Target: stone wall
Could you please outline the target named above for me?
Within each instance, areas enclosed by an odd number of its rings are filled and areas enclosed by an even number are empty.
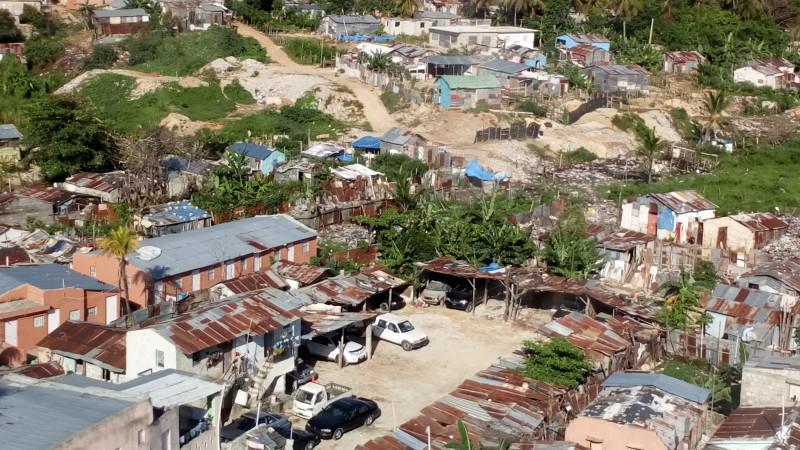
[[[743,371],[740,404],[744,406],[780,406],[784,400],[787,406],[795,403],[791,397],[796,397],[800,402],[800,371],[777,369],[770,369],[754,367],[745,367]]]

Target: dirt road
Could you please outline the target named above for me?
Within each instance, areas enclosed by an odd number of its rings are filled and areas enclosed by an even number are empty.
[[[237,31],[243,36],[254,38],[263,46],[272,62],[269,68],[286,74],[313,75],[321,77],[335,84],[347,87],[363,105],[364,114],[376,134],[382,134],[391,128],[401,126],[388,112],[383,105],[379,97],[380,93],[378,89],[363,83],[359,80],[347,77],[336,77],[332,68],[322,68],[298,64],[289,58],[284,51],[262,32],[243,23],[236,23]]]

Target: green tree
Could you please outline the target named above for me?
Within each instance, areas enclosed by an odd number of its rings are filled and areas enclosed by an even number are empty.
[[[53,96],[42,99],[27,109],[27,123],[23,130],[24,142],[28,148],[36,149],[31,154],[31,158],[39,165],[44,179],[50,181],[62,180],[68,176],[81,171],[91,171],[102,172],[108,168],[113,144],[103,123],[95,116],[93,108],[78,97],[72,96]]]
[[[456,450],[489,450],[489,448],[480,443],[477,448],[470,439],[466,425],[462,420],[458,420],[457,424],[458,426],[461,442],[452,442],[445,445],[445,448]],[[510,446],[510,442],[506,439],[502,439],[498,447],[492,450],[508,450]]]
[[[542,256],[546,262],[549,273],[556,276],[562,276],[572,279],[585,279],[604,266],[604,255],[598,250],[594,239],[584,239],[582,235],[575,233],[569,233],[559,230],[550,235],[545,244]]]
[[[695,281],[688,272],[682,270],[678,280],[671,280],[662,284],[656,291],[664,293],[666,301],[658,315],[664,324],[671,328],[687,331],[691,331],[709,322],[710,317],[703,312],[703,306],[700,300],[700,295],[707,294],[709,289],[704,287],[704,283]]]
[[[583,383],[591,368],[588,358],[581,349],[562,337],[557,337],[544,344],[527,341],[523,342],[526,350],[524,373],[526,377],[571,388],[576,388]]]
[[[716,268],[712,262],[708,260],[700,260],[694,265],[692,276],[696,284],[701,287],[710,290],[714,288],[718,281],[718,274]]]
[[[739,0],[735,7],[736,13],[744,19],[751,20],[756,20],[764,17],[767,11],[764,0]]]
[[[471,0],[471,3],[475,6],[476,10],[483,13],[483,18],[486,19],[489,11],[491,7],[495,5],[495,0]]]
[[[655,162],[656,161],[661,158],[666,147],[667,143],[656,135],[654,127],[647,129],[648,130],[640,135],[639,134],[640,144],[637,150],[637,155],[644,158],[647,166],[648,179],[647,180],[648,184],[652,182],[653,167]]]
[[[0,9],[0,43],[6,43],[21,42],[24,38],[21,32],[16,26],[15,20],[8,10]]]
[[[411,17],[414,13],[416,11],[420,9],[422,5],[422,0],[396,0],[396,11],[402,16],[407,17]]]
[[[140,244],[137,238],[134,236],[129,228],[125,226],[119,226],[116,230],[112,230],[107,237],[101,239],[98,243],[98,247],[104,254],[119,259],[119,281],[125,295],[126,307],[126,312],[128,315],[131,311],[130,297],[129,294],[128,278],[126,273],[127,263],[126,256],[138,248]]]
[[[644,0],[617,0],[616,5],[614,9],[617,15],[621,16],[623,20],[623,39],[627,41],[627,22],[629,21],[640,13],[644,7]]]
[[[716,138],[717,131],[720,129],[723,122],[723,113],[730,103],[731,100],[724,91],[709,91],[704,102],[709,113],[709,117],[703,130],[707,141]]]

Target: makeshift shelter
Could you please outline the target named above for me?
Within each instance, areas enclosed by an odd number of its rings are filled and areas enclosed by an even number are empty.
[[[350,145],[354,148],[361,150],[368,153],[375,154],[379,154],[381,146],[380,145],[382,140],[378,137],[370,136],[366,136],[357,140]]]

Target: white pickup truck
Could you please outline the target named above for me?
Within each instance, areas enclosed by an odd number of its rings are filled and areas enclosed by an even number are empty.
[[[312,382],[301,386],[297,391],[294,398],[293,406],[293,410],[295,414],[303,418],[309,419],[318,413],[329,404],[341,398],[352,397],[352,393],[351,388],[334,383],[329,383],[325,385]]]
[[[378,338],[400,345],[404,350],[408,351],[425,346],[429,343],[427,335],[423,332],[412,325],[409,320],[404,317],[389,313],[377,316],[373,325],[373,335]]]

